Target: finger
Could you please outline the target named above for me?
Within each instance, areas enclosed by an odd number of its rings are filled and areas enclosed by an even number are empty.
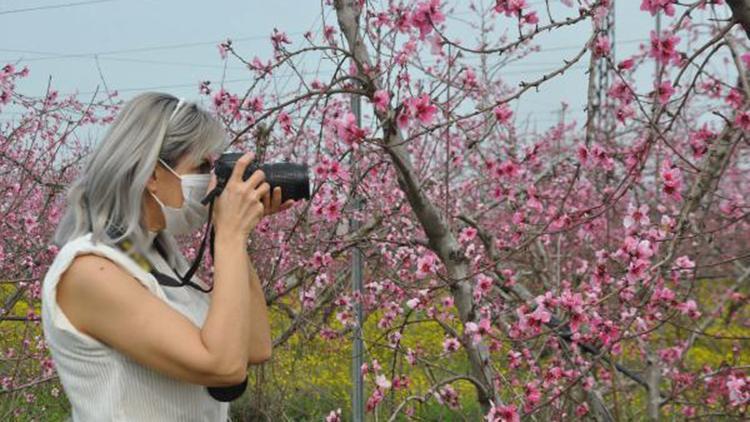
[[[260,169],[256,169],[252,174],[245,183],[247,183],[251,188],[256,189],[258,188],[260,184],[265,182],[265,173]]]
[[[267,182],[263,182],[256,190],[258,197],[264,199],[263,197],[268,195],[270,191],[270,186]],[[261,201],[264,202],[266,201]]]
[[[248,165],[254,158],[254,153],[250,152],[247,152],[240,157],[235,164],[230,179],[236,183],[243,183],[242,177]]]
[[[274,190],[273,194],[272,207],[273,210],[279,210],[279,208],[281,204],[281,196],[282,198],[281,191],[281,187],[277,186]]]
[[[285,202],[285,203],[281,205],[280,210],[283,211],[292,207],[296,202],[295,200],[291,199],[290,199]]]
[[[270,195],[266,194],[267,195],[263,195],[263,199],[264,209],[266,209],[268,211],[272,210],[271,209],[271,200]]]

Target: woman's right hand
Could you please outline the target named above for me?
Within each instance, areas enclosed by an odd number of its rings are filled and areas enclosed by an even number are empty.
[[[270,186],[265,180],[265,175],[262,170],[256,170],[246,181],[242,181],[242,176],[250,162],[254,159],[254,153],[248,152],[239,158],[227,183],[221,194],[215,200],[214,209],[212,221],[217,233],[222,232],[234,235],[242,235],[243,239],[247,239],[250,233],[262,218],[264,214],[263,198],[270,192]],[[212,172],[209,192],[216,184],[216,175]]]

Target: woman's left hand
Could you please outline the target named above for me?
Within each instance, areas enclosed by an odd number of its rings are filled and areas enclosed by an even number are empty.
[[[281,187],[276,186],[272,192],[268,194],[263,197],[264,211],[264,216],[268,216],[285,210],[293,206],[296,201],[292,199],[289,199],[281,205]]]

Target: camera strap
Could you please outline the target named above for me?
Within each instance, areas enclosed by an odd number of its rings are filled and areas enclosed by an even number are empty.
[[[210,251],[212,258],[214,257],[215,231],[211,223],[214,201],[209,202],[209,209],[206,226],[198,253],[192,264],[183,277],[174,268],[170,267],[177,279],[159,271],[155,267],[149,260],[135,249],[132,240],[125,238],[116,243],[117,247],[129,256],[142,268],[154,276],[161,285],[169,287],[177,287],[188,286],[207,294],[213,290],[213,284],[210,288],[206,289],[191,280],[197,270],[204,254],[209,231],[210,229]],[[123,230],[111,224],[106,230],[107,234],[110,238],[115,238],[121,236]],[[167,255],[161,244],[154,238],[154,245],[161,256],[167,261]],[[89,229],[93,230],[91,219],[91,215],[88,201],[88,197],[84,193],[84,199],[89,217]]]

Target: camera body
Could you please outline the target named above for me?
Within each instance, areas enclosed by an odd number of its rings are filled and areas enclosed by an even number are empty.
[[[305,164],[284,162],[274,163],[260,163],[253,160],[246,168],[242,177],[243,181],[248,179],[258,168],[265,173],[265,181],[270,185],[271,193],[276,186],[281,187],[282,203],[290,199],[298,200],[303,199],[310,200],[310,195],[309,167]],[[222,192],[228,181],[238,160],[244,153],[238,152],[222,153],[215,164],[214,171],[217,177],[217,185],[213,192],[202,201],[205,205],[212,197],[217,196]]]

